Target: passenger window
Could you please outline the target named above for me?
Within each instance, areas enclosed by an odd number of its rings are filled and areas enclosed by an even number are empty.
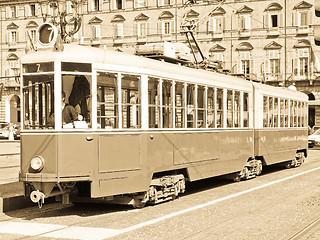
[[[223,110],[224,112],[223,107],[223,89],[217,89],[217,108],[216,106],[217,112],[217,120],[216,118],[217,124],[217,128],[223,128],[223,123],[224,119],[223,117],[224,115]]]
[[[269,117],[268,117],[269,115],[268,96],[263,96],[263,127],[268,127],[268,121]]]
[[[197,127],[200,128],[206,128],[206,109],[205,90],[206,90],[204,86],[198,86],[197,97],[197,112],[198,110],[197,119]]]
[[[229,128],[233,127],[233,92],[232,90],[228,90],[227,93],[227,127]]]
[[[249,98],[248,93],[243,93],[243,127],[249,127]]]
[[[110,73],[98,72],[97,75],[97,120],[98,127],[103,129],[108,128],[118,128],[119,126],[118,121],[119,123],[118,110],[118,99],[117,94],[118,96],[117,78],[118,74],[114,73]]]
[[[294,101],[293,112],[294,110],[293,116],[294,114],[294,127],[298,127],[297,122],[298,124],[298,120],[297,117],[298,119],[297,110],[297,103],[298,102]]]
[[[274,118],[274,127],[279,127],[279,100],[278,98],[274,98],[274,112],[273,110]]]
[[[285,117],[284,122],[285,120],[284,127],[289,127],[289,109],[288,100],[286,99],[284,104],[285,110]]]
[[[215,89],[210,87],[209,87],[207,91],[207,120],[208,128],[214,128],[215,126],[215,95],[214,93]]]
[[[271,97],[269,97],[269,115],[268,113],[269,119],[269,126],[267,127],[274,127],[274,122],[273,124],[274,119],[273,114],[273,98]]]
[[[294,127],[294,107],[293,100],[290,100],[290,127]]]
[[[122,94],[121,98],[122,104],[122,127],[125,128],[140,128],[141,124],[141,118],[140,95],[140,76],[135,75],[123,74],[121,78],[121,90]]]
[[[194,128],[195,126],[195,85],[193,84],[188,84],[187,89],[187,127],[190,128]]]
[[[62,75],[62,108],[63,106],[62,115],[62,128],[87,128],[92,126],[91,121],[92,112],[91,89],[91,76],[77,75]]]
[[[280,99],[280,127],[284,127],[285,125],[285,108],[284,99]]]
[[[234,94],[234,127],[238,128],[239,126],[240,128],[240,92],[235,91]]]
[[[184,83],[180,82],[176,82],[175,85],[175,127],[178,128],[184,128],[185,126],[185,90]]]
[[[173,126],[172,122],[173,120],[173,115],[172,117],[173,111],[173,107],[172,100],[173,102],[172,95],[172,81],[167,80],[163,80],[162,83],[162,114],[163,124],[163,128],[172,128]]]
[[[160,88],[159,90],[160,84],[160,80],[157,78],[149,77],[148,84],[148,92],[149,112],[149,128],[160,128]]]

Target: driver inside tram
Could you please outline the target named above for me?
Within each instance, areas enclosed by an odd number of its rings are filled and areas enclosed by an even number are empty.
[[[61,96],[62,97],[61,102],[62,114],[62,118],[63,126],[66,127],[66,125],[71,124],[71,128],[73,127],[72,124],[75,121],[82,121],[83,119],[83,118],[76,109],[79,108],[77,104],[76,108],[69,104],[68,104],[65,102],[66,96],[65,92],[62,91]]]

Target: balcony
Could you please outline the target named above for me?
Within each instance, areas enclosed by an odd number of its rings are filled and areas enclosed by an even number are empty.
[[[280,33],[279,28],[269,28],[267,31],[267,36],[270,37],[276,37],[280,35]]]
[[[241,29],[238,31],[239,37],[240,38],[247,38],[251,37],[251,30],[245,29]]]
[[[307,26],[300,26],[296,28],[296,35],[308,35],[309,33],[309,27]]]
[[[212,39],[222,39],[224,35],[223,32],[224,31],[218,31],[210,33],[212,34]]]

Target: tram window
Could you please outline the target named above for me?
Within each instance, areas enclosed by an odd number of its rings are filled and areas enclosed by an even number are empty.
[[[268,96],[263,96],[263,127],[268,127],[268,118],[269,110],[268,101],[269,103],[268,99]]]
[[[117,78],[118,74],[113,73],[97,72],[97,93],[98,91],[97,100],[97,122],[99,127],[103,129],[108,128],[118,128],[119,124],[118,123],[118,96]]]
[[[298,122],[297,126],[300,127],[302,127],[302,104],[301,102],[297,102],[297,108]]]
[[[274,127],[279,127],[279,100],[278,98],[274,98],[274,112],[273,110],[274,116]]]
[[[92,65],[87,63],[80,63],[66,62],[62,62],[61,65],[61,69],[62,71],[77,72],[92,72]]]
[[[273,105],[273,98],[271,97],[269,97],[269,111],[268,115],[269,119],[269,126],[267,127],[274,127],[274,121],[273,110],[274,112]]]
[[[197,113],[198,111],[197,118],[197,127],[200,128],[205,128],[206,126],[206,109],[205,90],[206,90],[204,86],[198,86],[197,91]]]
[[[308,126],[307,121],[307,117],[308,109],[306,101],[303,106],[304,106],[303,113],[303,127],[307,127]]]
[[[217,89],[217,104],[216,102],[217,106],[216,108],[217,110],[217,117],[216,122],[217,120],[216,124],[217,128],[223,128],[223,120],[224,122],[223,114],[224,116],[223,109],[223,89]]]
[[[227,127],[229,128],[233,127],[233,92],[232,90],[228,90],[227,93]]]
[[[236,91],[234,93],[234,127],[240,127],[240,92]]]
[[[284,99],[280,99],[280,127],[284,127],[285,125],[285,108]]]
[[[65,94],[65,100],[67,105],[71,105],[75,110],[78,115],[78,117],[74,119],[69,119],[72,121],[67,123],[66,119],[62,119],[62,128],[87,128],[92,126],[91,121],[92,112],[91,90],[91,76],[62,74],[62,90]]]
[[[176,82],[175,85],[175,127],[178,128],[184,128],[185,126],[185,90],[184,83],[180,82]]]
[[[294,107],[293,100],[290,100],[290,127],[294,127]]]
[[[297,101],[294,101],[293,104],[293,108],[294,114],[293,112],[294,118],[294,127],[298,127],[297,122],[298,122],[297,119],[298,115],[297,117]]]
[[[243,127],[249,127],[249,94],[247,93],[243,93]]]
[[[46,129],[54,127],[54,78],[53,74],[51,75],[45,75],[23,76],[23,95],[24,103],[23,110],[24,114],[23,119],[24,129]]]
[[[209,87],[207,91],[207,123],[209,128],[214,128],[215,126],[215,95],[214,93],[215,89],[210,87]]]
[[[149,112],[149,128],[159,128],[160,126],[160,89],[159,91],[160,83],[159,85],[160,80],[157,78],[149,77],[148,82],[148,92]]]
[[[123,74],[122,77],[121,81],[122,103],[122,127],[125,128],[139,128],[141,125],[141,119],[140,96],[140,76],[134,75]]]
[[[187,127],[190,128],[194,128],[195,126],[195,100],[194,102],[195,96],[195,85],[193,84],[188,84],[187,89]]]
[[[173,115],[172,117],[173,111],[173,106],[172,101],[173,103],[172,92],[172,81],[168,80],[163,80],[162,83],[162,114],[163,128],[172,128],[173,126],[173,122],[172,124],[173,119]]]
[[[288,100],[286,99],[284,104],[285,110],[285,115],[284,119],[285,123],[284,122],[284,127],[289,127],[289,109]]]
[[[23,64],[23,73],[36,73],[49,72],[53,72],[54,70],[54,63],[52,62],[43,62],[41,63]]]

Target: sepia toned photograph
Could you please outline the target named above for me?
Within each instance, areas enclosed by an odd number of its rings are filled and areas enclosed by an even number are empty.
[[[9,240],[27,239],[128,240],[174,239],[181,240],[309,240],[320,239],[320,1],[316,0],[57,0],[0,0],[0,239]]]

